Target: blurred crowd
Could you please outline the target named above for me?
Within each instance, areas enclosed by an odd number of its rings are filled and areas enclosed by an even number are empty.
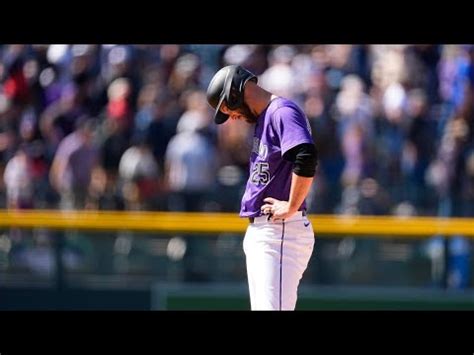
[[[241,64],[258,75],[260,85],[273,93],[295,100],[303,107],[310,121],[319,155],[318,171],[309,199],[310,213],[474,216],[474,45],[163,45],[0,45],[0,207],[125,210],[212,211],[238,211],[242,192],[246,179],[253,127],[244,122],[233,121],[217,127],[212,121],[213,113],[206,101],[205,90],[212,75],[225,64]]]
[[[19,209],[157,210],[162,211],[216,211],[237,212],[248,174],[248,163],[254,126],[236,120],[217,127],[213,122],[213,112],[206,100],[205,90],[214,73],[224,65],[241,64],[256,74],[262,87],[278,95],[295,100],[307,114],[319,154],[317,175],[308,199],[309,213],[465,216],[474,217],[474,45],[176,45],[0,45],[0,208]],[[28,231],[12,230],[0,236],[0,269],[7,270],[25,267],[37,273],[50,274],[56,267],[51,236],[47,230],[33,230],[34,238],[25,237]],[[131,269],[130,258],[139,247],[130,235],[119,234],[110,245],[98,238],[93,245],[71,232],[67,237],[63,252],[65,267],[79,270],[98,254],[98,268],[104,272],[103,256],[113,251],[113,267],[121,272]],[[467,287],[470,281],[469,244],[463,237],[450,238],[448,284],[452,287]],[[188,240],[186,249],[189,280],[206,279],[206,271],[198,272],[204,259],[197,249],[209,249],[204,243]],[[438,235],[427,244],[426,252],[433,263],[432,280],[442,280],[437,265],[443,265],[443,252],[448,245]],[[151,247],[147,245],[147,252],[166,255],[161,244]],[[329,255],[321,249],[321,258]]]

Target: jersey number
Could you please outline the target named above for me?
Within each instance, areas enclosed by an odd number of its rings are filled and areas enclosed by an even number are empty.
[[[252,183],[257,184],[255,185],[263,184],[263,185],[267,184],[270,179],[269,165],[270,164],[265,162],[255,163],[252,173],[251,178]]]

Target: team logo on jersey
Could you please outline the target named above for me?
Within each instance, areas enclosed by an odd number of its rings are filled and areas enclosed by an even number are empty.
[[[260,139],[256,137],[254,137],[253,142],[252,152],[256,153],[257,155],[263,159],[267,159],[266,158],[268,154],[268,147],[260,141]]]

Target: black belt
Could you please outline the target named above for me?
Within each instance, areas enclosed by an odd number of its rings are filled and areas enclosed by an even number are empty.
[[[255,217],[249,217],[248,220],[249,218],[249,223],[253,224],[255,220]],[[302,212],[302,216],[306,216],[306,211],[304,210],[300,211]]]
[[[249,223],[252,224],[254,223],[255,219],[255,217],[249,217],[248,220],[249,218]],[[267,220],[271,217],[269,215]]]

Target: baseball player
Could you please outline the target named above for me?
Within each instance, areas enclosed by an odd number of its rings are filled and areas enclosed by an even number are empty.
[[[240,216],[248,218],[250,222],[245,235],[243,246],[245,253],[251,305],[251,310],[295,310],[298,286],[312,253],[314,244],[314,234],[312,226],[306,215],[305,199],[312,183],[317,161],[317,153],[312,139],[310,125],[304,113],[295,103],[287,99],[276,96],[257,85],[258,78],[243,67],[232,65],[220,69],[214,76],[209,84],[207,91],[208,103],[216,110],[214,119],[217,125],[226,122],[229,118],[243,120],[255,125],[251,155],[249,177],[241,204]]]

